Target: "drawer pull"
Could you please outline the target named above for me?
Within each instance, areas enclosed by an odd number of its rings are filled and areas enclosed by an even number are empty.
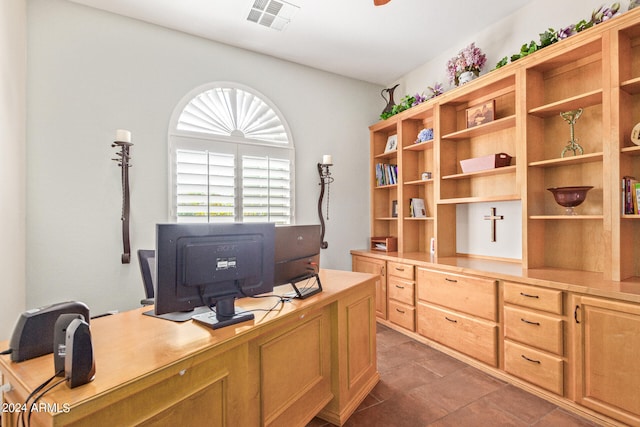
[[[530,298],[534,298],[539,299],[539,296],[537,295],[525,294],[527,293],[520,292],[520,295],[524,297]]]
[[[541,364],[541,361],[532,359],[529,358],[524,355],[521,355],[521,357],[527,361],[534,363]]]
[[[445,281],[451,282],[453,283],[457,283],[457,280],[453,279],[448,279],[450,278],[445,277]]]
[[[399,267],[395,267],[395,268],[397,271],[401,271],[401,272],[405,271],[404,268]]]
[[[397,308],[396,307],[396,311],[402,314],[405,314],[405,311],[401,310]]]
[[[405,287],[403,286],[397,285],[396,283],[395,287],[399,289],[405,289]]]
[[[538,322],[529,321],[523,318],[521,318],[521,321],[528,324],[533,325],[540,326],[540,323]]]
[[[445,319],[450,322],[455,323],[457,323],[457,320],[453,319],[451,319],[445,316]]]

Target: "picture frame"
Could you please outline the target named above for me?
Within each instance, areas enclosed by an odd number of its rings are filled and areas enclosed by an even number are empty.
[[[385,153],[391,152],[397,150],[397,134],[395,134],[388,137],[384,152]]]
[[[398,217],[398,207],[397,200],[393,200],[392,202],[391,213],[391,217],[396,218]]]
[[[471,107],[466,109],[466,118],[467,128],[471,128],[479,125],[489,123],[495,119],[495,100],[491,100]]]

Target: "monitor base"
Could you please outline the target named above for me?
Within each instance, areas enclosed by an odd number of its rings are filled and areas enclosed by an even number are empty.
[[[254,319],[254,314],[236,307],[234,316],[225,316],[221,319],[218,319],[217,314],[211,310],[207,310],[207,312],[192,316],[193,320],[198,323],[204,325],[213,329],[217,329],[236,324],[252,320]]]
[[[173,312],[159,315],[155,314],[153,309],[149,311],[143,312],[143,314],[149,316],[159,318],[176,322],[184,322],[190,320],[195,315],[206,313],[211,311],[208,307],[204,306],[205,307],[196,307],[194,310],[181,312]]]

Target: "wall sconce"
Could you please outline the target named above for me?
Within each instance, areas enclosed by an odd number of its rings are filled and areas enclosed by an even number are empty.
[[[333,165],[331,155],[324,155],[322,162],[317,164],[318,171],[320,179],[320,183],[321,189],[318,204],[318,213],[321,225],[321,249],[328,249],[328,243],[324,241],[325,231],[325,224],[322,211],[322,204],[326,185],[327,193],[327,220],[329,220],[329,191],[330,185],[334,180],[331,175],[329,167]]]
[[[123,194],[122,201],[122,213],[121,215],[122,227],[123,253],[121,257],[122,264],[129,264],[131,258],[130,254],[129,223],[130,210],[129,177],[128,171],[131,166],[130,161],[130,148],[133,144],[131,142],[131,132],[126,130],[120,129],[116,131],[116,138],[111,147],[119,147],[120,151],[115,154],[119,157],[111,159],[117,162],[119,167],[121,167],[122,185],[122,190]]]

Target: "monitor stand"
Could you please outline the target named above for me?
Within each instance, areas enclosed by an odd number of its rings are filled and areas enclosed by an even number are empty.
[[[192,319],[193,316],[209,312],[212,312],[208,307],[204,306],[205,307],[197,307],[192,310],[188,311],[172,312],[164,314],[156,315],[153,309],[142,313],[148,316],[159,318],[166,320],[177,322],[184,322]]]
[[[309,297],[318,293],[322,291],[322,287],[320,279],[318,273],[302,276],[294,279],[290,282],[295,292],[285,295],[287,296],[294,297],[302,299]],[[302,287],[298,284],[304,281],[308,282]],[[311,288],[308,283],[313,279],[314,283],[311,283]],[[317,282],[317,287],[312,285]]]
[[[235,295],[231,295],[226,297],[216,299],[215,308],[215,312],[210,310],[207,307],[207,312],[192,316],[192,319],[196,322],[214,329],[218,329],[224,327],[252,320],[254,319],[254,314],[235,307]]]

